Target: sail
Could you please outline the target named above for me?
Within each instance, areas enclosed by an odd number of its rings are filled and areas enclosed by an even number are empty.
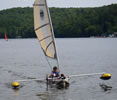
[[[45,56],[55,59],[57,59],[56,48],[55,49],[54,34],[53,29],[50,17],[49,10],[47,6],[47,4],[46,0],[35,0],[34,7],[34,26],[35,32],[37,36],[37,37],[40,42],[41,47],[45,55]]]
[[[7,42],[7,36],[5,32],[5,39]]]

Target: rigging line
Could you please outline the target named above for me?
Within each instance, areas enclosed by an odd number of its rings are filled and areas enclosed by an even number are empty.
[[[48,63],[51,70],[52,72],[52,67],[48,59],[47,60],[47,56],[43,48],[41,47],[45,55],[45,57],[47,61],[47,63]]]
[[[51,16],[50,18],[50,13],[49,9],[47,5],[47,1],[45,0],[45,3],[48,15],[49,19],[49,22],[52,30],[51,30],[53,34],[52,36],[54,41],[55,41],[54,38],[54,31],[52,25]],[[57,51],[55,46],[55,50],[57,62],[57,66],[60,72],[58,57],[57,56]],[[55,45],[55,42],[52,43]]]
[[[50,63],[48,59],[47,60],[47,56],[45,56],[46,59],[50,67],[50,68],[52,72],[53,67]]]

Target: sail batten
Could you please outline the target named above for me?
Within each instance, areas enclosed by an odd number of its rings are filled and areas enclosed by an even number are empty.
[[[48,36],[40,40],[40,42],[52,36],[51,34],[50,36]]]
[[[34,26],[35,32],[40,43],[42,49],[45,55],[46,56],[50,58],[55,59],[57,62],[58,63],[57,57],[55,44],[54,37],[54,33],[52,25],[50,16],[48,7],[47,6],[46,0],[35,0],[35,2],[33,6],[34,6]]]
[[[52,41],[47,45],[46,50],[47,52],[48,47],[54,42]]]
[[[49,23],[45,23],[47,24],[44,24],[35,29],[35,31],[41,28],[47,26],[45,25],[49,25]]]
[[[33,6],[47,6],[44,4],[33,4]]]

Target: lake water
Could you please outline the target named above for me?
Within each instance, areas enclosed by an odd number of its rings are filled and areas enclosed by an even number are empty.
[[[18,90],[13,90],[10,85],[11,82],[15,80],[23,79],[38,78],[45,78],[47,73],[50,73],[50,69],[43,54],[39,44],[37,40],[35,39],[10,39],[7,41],[1,39],[0,42],[0,100],[117,100],[117,38],[78,38],[72,39],[56,39],[57,49],[59,60],[61,72],[63,72],[67,75],[85,74],[89,73],[102,72],[107,72],[112,74],[112,78],[108,81],[104,81],[99,79],[100,75],[83,77],[79,77],[70,79],[70,86],[68,89],[58,90],[54,88],[49,88],[48,91],[47,91],[45,82],[38,82],[34,81],[30,82],[22,82],[20,83],[22,87]],[[112,90],[105,91],[98,85],[103,83],[107,85],[112,86]]]

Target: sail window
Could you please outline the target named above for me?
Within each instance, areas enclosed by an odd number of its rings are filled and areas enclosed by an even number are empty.
[[[43,20],[44,16],[44,13],[42,9],[40,11],[40,16]]]

